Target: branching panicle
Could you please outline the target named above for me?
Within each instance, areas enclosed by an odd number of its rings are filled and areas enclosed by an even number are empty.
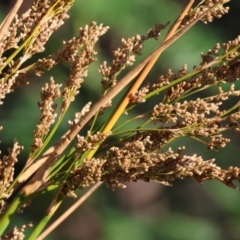
[[[67,182],[64,188],[66,193],[74,191],[74,189],[88,186],[99,181],[103,181],[108,186],[113,189],[125,187],[124,183],[132,181],[134,182],[138,180],[148,181],[153,180],[163,185],[170,186],[175,179],[182,179],[192,177],[200,183],[207,180],[216,179],[233,188],[237,188],[233,183],[234,179],[240,181],[240,169],[231,167],[227,170],[223,170],[214,163],[214,160],[209,160],[205,161],[200,157],[196,155],[190,156],[183,155],[183,150],[186,148],[179,148],[176,153],[171,149],[168,150],[162,153],[153,153],[146,151],[142,142],[135,142],[133,143],[128,143],[120,149],[115,147],[110,149],[107,156],[106,156],[101,159],[96,159],[86,160],[83,164],[81,168],[76,170],[71,173],[70,181]]]
[[[191,21],[192,21],[202,15],[205,11],[210,10],[206,15],[201,18],[201,21],[206,24],[213,21],[215,17],[216,18],[221,18],[221,17],[229,12],[229,6],[227,6],[223,5],[231,0],[204,0],[206,1],[202,1],[186,15],[181,24],[180,29],[191,23]]]
[[[20,146],[17,140],[16,141],[15,139],[14,144],[12,149],[9,148],[8,151],[8,155],[4,156],[3,157],[0,161],[0,196],[1,204],[0,208],[2,209],[2,208],[5,204],[5,202],[4,201],[10,197],[12,193],[12,189],[11,191],[8,190],[12,182],[14,181],[15,165],[18,161],[17,157],[23,149],[23,146]],[[1,210],[0,213],[1,215]]]
[[[108,29],[108,27],[103,27],[101,23],[99,26],[95,23],[97,22],[93,22],[88,26],[87,24],[84,29],[80,27],[78,38],[74,38],[65,44],[64,48],[58,54],[71,63],[70,74],[66,82],[66,88],[62,91],[63,99],[62,108],[62,112],[64,112],[71,102],[74,101],[75,97],[78,93],[84,78],[87,76],[87,68],[90,64],[96,60],[94,56],[97,54],[94,50],[95,45],[101,35],[103,35]],[[80,46],[83,50],[78,51]]]
[[[107,62],[106,61],[101,65],[100,66],[99,73],[103,76],[102,81],[103,92],[104,92],[109,88],[111,88],[116,85],[117,79],[116,79],[119,73],[128,66],[132,66],[135,61],[135,55],[140,55],[143,46],[142,44],[147,40],[153,38],[157,40],[159,35],[160,35],[161,30],[165,29],[168,24],[168,23],[164,25],[160,24],[156,24],[155,28],[149,30],[146,35],[141,36],[139,35],[135,35],[137,36],[127,39],[128,40],[122,39],[123,48],[122,46],[121,50],[119,47],[117,50],[113,51],[113,54],[115,58],[112,62],[112,66],[107,66]]]
[[[0,44],[0,72],[3,76],[0,80],[1,84],[0,91],[0,99],[5,98],[6,94],[10,93],[17,87],[28,83],[27,77],[28,71],[21,71],[22,75],[19,75],[21,66],[30,58],[35,54],[45,50],[44,46],[52,34],[62,25],[64,20],[68,17],[67,13],[73,2],[73,0],[58,1],[40,1],[36,0],[33,4],[31,9],[30,9],[19,18],[16,15],[15,22],[9,27],[9,31],[4,36]],[[16,50],[7,58],[2,56],[7,50],[13,48]],[[21,56],[16,57],[20,52],[22,49]]]
[[[201,62],[191,69],[185,64],[175,73],[170,68],[155,81],[141,85],[164,50],[180,37],[198,21],[208,23],[228,13],[229,7],[225,5],[229,0],[204,0],[192,8],[194,1],[190,0],[187,6],[173,24],[157,48],[134,67],[135,56],[141,54],[144,42],[150,39],[158,40],[160,33],[169,23],[156,25],[145,34],[122,40],[122,47],[112,52],[114,57],[110,66],[104,60],[98,71],[101,75],[102,86],[100,99],[91,107],[91,101],[75,113],[75,118],[68,122],[69,127],[56,143],[51,146],[45,151],[46,147],[50,145],[69,107],[79,93],[92,63],[97,60],[96,46],[100,37],[110,28],[94,22],[79,28],[78,35],[62,42],[63,46],[48,56],[40,57],[36,60],[32,57],[36,54],[45,51],[46,44],[50,37],[63,23],[69,16],[67,12],[73,4],[74,0],[36,0],[30,9],[21,16],[17,16],[4,33],[1,28],[8,21],[7,17],[0,27],[0,105],[4,98],[18,87],[26,85],[32,80],[28,77],[33,73],[40,77],[47,71],[63,63],[69,63],[69,74],[65,80],[65,85],[55,83],[55,79],[64,82],[62,78],[50,77],[49,83],[45,84],[40,94],[41,99],[37,105],[41,113],[35,129],[29,157],[18,177],[14,175],[17,158],[23,147],[15,140],[13,148],[8,150],[8,155],[0,159],[0,216],[0,239],[24,239],[23,233],[31,224],[16,228],[3,235],[17,210],[23,211],[32,198],[49,192],[58,188],[46,214],[33,231],[29,239],[43,239],[38,237],[42,229],[60,205],[65,196],[76,197],[76,190],[102,182],[112,189],[127,187],[125,182],[147,181],[152,180],[166,186],[172,186],[176,179],[192,178],[201,183],[206,180],[217,179],[229,187],[236,188],[234,181],[240,181],[240,168],[232,166],[224,170],[216,164],[214,159],[205,160],[197,153],[185,155],[185,148],[192,151],[192,146],[179,147],[176,151],[170,148],[171,142],[177,139],[189,138],[192,142],[197,141],[205,145],[206,149],[216,151],[229,145],[230,139],[224,132],[231,130],[240,133],[240,102],[236,102],[240,95],[236,82],[240,79],[240,37],[222,44],[218,43],[205,53],[201,53]],[[104,109],[113,107],[115,98],[132,82],[133,83],[117,107],[105,118],[100,116],[105,113]],[[140,113],[131,112],[120,125],[117,121],[125,112],[130,112],[136,106],[143,106]],[[119,80],[118,78],[128,66],[134,66]],[[58,118],[56,100],[61,100]],[[211,87],[211,91],[198,96],[198,94]],[[147,100],[156,96],[156,103]],[[8,199],[11,195],[16,196],[12,202]],[[100,79],[92,79],[92,85]],[[230,99],[236,100],[231,107]],[[232,83],[225,88],[225,83]]]
[[[34,131],[34,138],[32,146],[32,153],[41,148],[43,144],[44,139],[47,135],[50,130],[50,126],[54,123],[57,116],[55,112],[57,105],[53,102],[61,96],[61,84],[55,84],[54,80],[51,76],[50,81],[51,82],[44,85],[46,86],[42,88],[41,97],[41,102],[38,103],[38,106],[41,112],[41,115],[38,123],[35,130]]]

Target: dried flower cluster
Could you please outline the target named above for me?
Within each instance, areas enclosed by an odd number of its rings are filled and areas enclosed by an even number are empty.
[[[20,18],[16,17],[15,21],[3,38],[0,44],[0,70],[1,76],[0,99],[5,98],[6,94],[13,91],[18,86],[28,83],[27,76],[26,77],[27,72],[20,69],[23,63],[35,54],[44,51],[44,46],[53,32],[55,32],[63,23],[64,19],[68,18],[67,12],[71,6],[73,2],[72,0],[57,1],[57,2],[45,0],[46,1],[35,1],[30,9],[24,14]],[[14,54],[7,58],[3,55],[7,50],[12,48],[16,49]],[[23,51],[22,56],[15,58],[13,57],[22,50]],[[5,70],[7,66],[9,69]]]
[[[206,1],[201,1],[201,2],[198,6],[191,10],[189,14],[187,14],[185,18],[182,22],[180,28],[181,28],[188,24],[196,18],[203,14],[205,11],[210,10],[206,15],[201,18],[201,21],[206,24],[213,21],[215,17],[216,18],[221,18],[221,17],[229,12],[229,7],[222,4],[231,1],[229,0],[204,0]]]
[[[142,44],[147,40],[153,38],[157,40],[159,35],[160,35],[161,30],[165,29],[168,24],[168,23],[164,25],[160,24],[156,24],[155,28],[149,30],[146,35],[141,35],[143,36],[138,35],[134,37],[130,38],[126,40],[122,39],[123,46],[121,49],[119,48],[113,52],[113,54],[115,58],[112,62],[112,66],[107,66],[107,62],[106,61],[101,65],[100,66],[99,72],[102,76],[102,82],[103,92],[104,92],[109,88],[115,86],[117,81],[116,78],[120,72],[128,66],[134,65],[133,64],[135,60],[135,55],[140,55],[143,46]]]
[[[32,146],[32,152],[34,152],[41,147],[42,147],[44,138],[48,133],[50,129],[50,127],[55,121],[55,119],[57,115],[55,112],[57,106],[58,105],[54,104],[54,100],[59,98],[61,95],[60,87],[61,89],[61,84],[55,84],[54,80],[55,79],[51,78],[50,83],[45,84],[45,87],[42,88],[41,97],[42,101],[38,103],[38,106],[41,112],[41,116],[39,120],[39,124],[37,125],[35,130],[34,133],[34,140]]]
[[[173,73],[170,68],[166,74],[167,75],[161,75],[156,82],[151,85],[147,85],[143,87],[133,95],[129,97],[130,101],[129,100],[130,104],[133,104],[146,101],[146,99],[167,89],[167,92],[165,98],[165,102],[177,101],[187,96],[191,95],[191,92],[198,91],[210,86],[228,82],[234,82],[240,78],[240,60],[238,56],[240,52],[239,48],[240,44],[240,37],[238,36],[237,38],[221,45],[218,42],[215,47],[207,52],[207,54],[201,54],[202,60],[199,66],[195,66],[194,71],[190,74],[187,73],[187,65],[185,65],[179,70],[178,74]]]
[[[25,224],[21,226],[21,228],[14,227],[11,231],[5,234],[0,238],[3,240],[21,240],[25,239],[25,233],[24,235],[25,230],[33,226],[33,224],[31,223],[27,224]]]
[[[113,147],[107,152],[107,155],[97,159],[85,160],[82,166],[72,172],[72,176],[68,180],[64,188],[65,194],[69,196],[73,196],[74,189],[79,188],[83,188],[98,182],[102,181],[113,190],[116,188],[124,188],[126,182],[141,180],[148,181],[153,180],[163,185],[170,186],[175,179],[182,179],[192,177],[200,183],[206,180],[216,179],[222,182],[228,186],[236,189],[236,187],[232,181],[237,180],[240,182],[240,169],[236,167],[229,167],[226,171],[214,164],[214,159],[210,160],[203,160],[202,157],[195,155],[189,156],[183,155],[184,147],[175,152],[171,149],[169,149],[165,152],[152,152],[152,146],[150,145],[157,144],[152,141],[150,136],[147,136],[144,140],[125,143],[121,148]]]
[[[9,188],[12,182],[14,181],[15,165],[18,160],[17,158],[20,153],[23,149],[23,146],[20,146],[18,142],[15,139],[12,149],[9,148],[8,151],[8,155],[4,156],[3,157],[0,161],[0,205],[1,211],[0,209],[0,214],[2,214],[2,210],[4,207],[6,203],[5,200],[9,198],[11,196],[12,192],[12,190],[9,191]]]
[[[158,24],[144,35],[121,40],[123,46],[113,52],[113,59],[110,67],[105,60],[98,70],[101,76],[102,96],[96,104],[88,103],[75,114],[75,119],[69,122],[69,129],[57,142],[47,150],[45,148],[55,133],[70,105],[75,99],[88,73],[88,66],[96,60],[95,45],[108,28],[93,22],[80,29],[78,35],[64,42],[62,48],[48,56],[39,59],[23,68],[23,63],[37,53],[44,52],[46,43],[51,35],[60,27],[68,16],[67,12],[73,4],[74,0],[36,0],[32,7],[20,17],[16,18],[0,42],[0,101],[17,87],[28,83],[28,76],[31,72],[40,77],[47,71],[62,63],[69,63],[70,72],[64,84],[57,84],[53,76],[42,88],[38,105],[40,117],[35,129],[29,157],[19,176],[15,177],[14,173],[18,155],[23,148],[15,140],[13,148],[9,150],[9,154],[0,160],[0,193],[1,205],[0,234],[3,239],[24,239],[24,229],[32,225],[24,225],[20,228],[15,228],[6,235],[2,235],[9,223],[10,219],[21,205],[25,207],[34,194],[44,193],[57,186],[60,187],[47,212],[48,219],[65,196],[76,197],[75,191],[102,181],[112,189],[125,187],[126,182],[141,180],[148,181],[152,180],[170,187],[176,179],[192,178],[201,183],[206,180],[216,179],[228,186],[236,188],[233,181],[240,180],[240,168],[231,166],[227,169],[223,169],[216,165],[214,159],[204,160],[198,153],[191,156],[184,155],[185,147],[181,145],[176,152],[167,146],[172,141],[181,137],[187,137],[201,142],[210,150],[217,150],[226,146],[231,141],[224,134],[227,130],[240,131],[240,114],[238,102],[230,108],[226,108],[226,102],[231,98],[239,98],[240,90],[235,90],[236,82],[240,77],[240,37],[223,44],[218,43],[206,53],[201,54],[202,62],[190,71],[185,63],[176,74],[170,68],[166,74],[126,96],[128,107],[121,112],[129,111],[153,98],[157,95],[157,101],[151,107],[143,108],[140,115],[128,118],[126,122],[116,128],[108,127],[115,115],[108,117],[99,125],[98,120],[103,109],[111,106],[111,101],[117,94],[111,94],[123,83],[118,78],[123,69],[135,63],[135,56],[140,55],[144,42],[152,38],[157,39],[160,33],[168,24]],[[229,9],[225,4],[228,0],[205,0],[186,13],[179,23],[174,23],[171,29],[177,26],[173,34],[168,35],[153,54],[172,39],[176,39],[199,19],[206,23],[227,13]],[[135,69],[131,81],[145,69],[152,54],[145,59],[149,59],[142,68],[141,62]],[[16,189],[20,191],[8,209],[6,202]],[[210,87],[214,89],[208,96],[201,98],[196,94]],[[142,123],[136,123],[133,129],[120,128],[140,118]],[[224,90],[220,84],[231,83],[229,90]],[[5,54],[8,49],[15,51],[8,58]],[[61,99],[58,117],[56,102]]]
[[[161,92],[165,92],[163,101],[153,107],[151,111],[139,116],[138,118],[149,118],[156,126],[155,130],[151,128],[141,129],[131,137],[127,139],[122,147],[112,147],[103,157],[100,152],[97,158],[85,159],[81,167],[73,170],[64,188],[68,196],[68,191],[73,192],[75,188],[88,186],[101,180],[112,188],[123,187],[125,181],[136,181],[137,179],[148,180],[152,179],[168,185],[176,178],[193,177],[200,182],[209,179],[217,179],[229,186],[233,187],[232,181],[239,178],[235,167],[233,173],[231,168],[225,171],[213,164],[213,160],[205,161],[200,157],[195,156],[183,156],[181,148],[175,156],[171,149],[163,153],[161,148],[177,137],[192,137],[199,140],[212,150],[217,150],[226,146],[230,140],[221,134],[228,129],[239,131],[239,113],[226,113],[226,109],[222,108],[224,102],[231,97],[239,96],[240,91],[234,89],[234,85],[225,93],[220,86],[216,95],[201,99],[181,101],[195,93],[217,84],[236,81],[239,77],[238,59],[239,51],[239,37],[222,45],[218,44],[206,54],[201,54],[202,62],[189,74],[186,64],[175,75],[170,69],[165,76],[160,76],[158,80],[152,84],[148,84],[135,93],[129,96],[129,109]],[[103,76],[102,84],[105,91],[108,87],[109,79],[112,87],[116,84],[116,77],[119,69],[123,68],[129,60],[126,52],[131,53],[133,43],[126,46],[127,51],[123,48],[123,53],[117,54],[120,50],[114,53],[116,60],[113,61],[113,67],[107,67],[106,62],[101,66],[100,72]],[[223,1],[205,1],[204,3],[190,12],[183,21],[180,28],[184,27],[187,18],[194,19],[207,10],[212,10],[202,20],[210,23],[214,17],[220,17],[228,12],[229,8],[222,5]],[[86,146],[96,146],[96,142],[86,138],[84,142]],[[164,164],[168,165],[170,161],[172,169],[164,169]],[[156,177],[149,169],[160,175]],[[127,57],[120,61],[119,56]],[[145,142],[146,138],[148,143],[146,148]],[[237,104],[234,109],[238,110]],[[151,162],[150,166],[147,160]],[[142,151],[142,147],[146,152]]]
[[[62,102],[60,118],[64,115],[70,104],[78,93],[84,78],[87,76],[87,67],[95,60],[94,56],[96,53],[94,50],[94,46],[101,35],[105,33],[108,28],[101,25],[98,26],[95,22],[91,22],[90,26],[86,25],[85,28],[80,28],[78,37],[75,37],[64,43],[64,47],[55,54],[51,55],[50,57],[38,60],[34,68],[35,74],[39,76],[43,73],[41,69],[51,69],[55,65],[61,62],[69,62],[71,65],[69,77],[66,81],[66,87],[61,91],[62,84],[55,84],[53,78],[50,79],[50,83],[45,86],[42,90],[41,96],[42,102],[38,104],[41,112],[41,117],[36,129],[32,146],[32,153],[34,153],[42,147],[45,138],[50,130],[50,127],[54,122],[57,116],[55,112],[57,106],[54,104],[54,100],[62,96]]]

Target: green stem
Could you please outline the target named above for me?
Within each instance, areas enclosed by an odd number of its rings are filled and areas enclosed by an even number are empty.
[[[17,210],[18,208],[21,204],[26,198],[26,195],[22,193],[19,193],[15,198],[12,203],[11,203],[6,211],[0,220],[0,236],[2,236],[4,232],[10,223],[12,218],[14,214]]]
[[[31,234],[28,238],[28,240],[36,240],[37,238],[40,234],[49,221],[55,213],[61,204],[63,200],[63,198],[60,199],[59,198],[52,209],[51,206],[49,208],[46,214],[41,220],[37,226],[36,226]]]

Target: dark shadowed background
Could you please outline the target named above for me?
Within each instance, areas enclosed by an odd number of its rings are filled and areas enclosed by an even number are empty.
[[[162,186],[154,182],[148,183],[141,182],[128,184],[127,189],[118,189],[113,192],[103,186],[56,230],[46,239],[71,240],[135,240],[153,240],[157,239],[170,240],[240,240],[240,192],[229,188],[216,181],[205,182],[202,186],[190,179],[175,182],[172,188]],[[88,101],[97,101],[100,94],[99,89],[101,78],[97,71],[99,64],[104,60],[110,62],[112,58],[111,51],[120,46],[121,38],[126,38],[139,34],[144,34],[157,23],[173,22],[188,1],[180,0],[123,0],[119,1],[105,0],[76,0],[74,5],[70,12],[71,17],[59,31],[53,35],[46,47],[46,53],[38,55],[41,56],[47,55],[57,50],[62,44],[62,40],[67,40],[78,32],[78,28],[93,21],[110,26],[108,33],[102,37],[97,46],[98,56],[98,61],[94,63],[77,100],[72,106],[61,127],[56,139],[67,130],[67,120],[73,119],[75,113]],[[222,43],[235,38],[240,32],[240,0],[233,0],[229,14],[211,24],[206,25],[199,23],[162,55],[147,81],[155,81],[159,75],[163,74],[170,68],[175,71],[179,69],[186,63],[189,69],[200,63],[200,52],[206,52],[218,42]],[[67,65],[50,71],[41,78],[31,77],[29,86],[19,89],[8,95],[0,109],[0,124],[5,127],[0,133],[2,155],[6,152],[7,147],[11,147],[15,137],[26,147],[20,157],[20,163],[26,159],[31,143],[34,127],[38,121],[39,113],[36,102],[40,100],[39,89],[52,76],[59,82],[63,82],[69,72]],[[187,155],[196,153],[207,159],[216,158],[217,163],[224,168],[232,165],[240,167],[240,135],[236,133],[228,133],[231,142],[227,147],[216,152],[211,152],[204,146],[186,138],[182,138],[172,143],[171,148],[187,145]],[[28,214],[20,215],[16,222],[17,226],[30,220],[37,221],[42,215],[47,206],[51,196],[47,198],[38,200],[27,210]],[[4,17],[14,1],[6,1],[0,0],[0,20]],[[157,46],[158,42],[151,40],[144,47],[142,57],[138,57],[138,61]],[[69,198],[62,206],[58,215],[75,201]],[[25,0],[23,8],[27,8],[32,1]],[[240,87],[237,81],[236,90]],[[83,191],[78,191],[80,196]]]

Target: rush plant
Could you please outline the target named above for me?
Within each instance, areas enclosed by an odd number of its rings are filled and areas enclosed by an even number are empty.
[[[111,189],[124,188],[126,182],[147,181],[152,180],[170,187],[176,179],[192,178],[201,183],[206,180],[217,179],[228,187],[237,188],[232,181],[240,179],[240,168],[233,166],[223,170],[216,164],[214,159],[203,159],[200,151],[193,155],[185,155],[185,150],[190,146],[179,146],[177,151],[171,150],[171,143],[181,137],[187,137],[194,141],[198,141],[205,145],[210,151],[225,147],[231,141],[224,134],[228,130],[239,132],[240,128],[239,102],[230,107],[224,104],[230,97],[239,98],[240,91],[234,88],[234,82],[240,79],[240,36],[221,44],[217,43],[214,47],[201,55],[202,61],[190,70],[185,65],[175,73],[170,69],[151,83],[143,82],[164,50],[170,46],[198,22],[208,23],[228,13],[228,0],[204,0],[196,2],[190,0],[186,7],[173,24],[168,23],[158,24],[143,35],[138,35],[122,40],[122,45],[113,52],[114,59],[110,65],[105,60],[99,67],[99,79],[93,80],[101,82],[101,97],[95,102],[90,102],[77,112],[74,119],[70,121],[68,131],[53,145],[49,142],[57,132],[67,111],[77,95],[81,93],[80,89],[88,73],[89,66],[96,61],[97,54],[95,47],[100,37],[108,31],[109,27],[93,22],[79,29],[79,34],[64,42],[59,50],[36,60],[28,64],[28,60],[38,53],[45,52],[45,45],[53,33],[69,18],[68,11],[74,4],[74,0],[36,0],[28,11],[18,17],[16,13],[22,2],[18,1],[1,25],[0,38],[0,99],[2,105],[6,97],[18,87],[23,87],[30,83],[29,75],[34,74],[40,77],[47,71],[63,63],[69,63],[69,74],[67,80],[61,84],[55,82],[54,75],[40,90],[41,99],[38,104],[40,118],[35,128],[28,159],[18,175],[14,174],[18,156],[24,147],[15,139],[13,146],[0,161],[0,196],[1,206],[0,231],[1,239],[24,239],[24,230],[31,226],[33,230],[28,239],[43,239],[49,231],[40,234],[66,197],[76,197],[75,190],[93,186],[76,204],[76,207],[103,183]],[[22,226],[6,230],[14,220],[14,215],[32,200],[51,191],[55,194],[39,224],[26,223]],[[147,56],[139,64],[135,64],[135,58],[140,54],[145,42],[152,38],[158,40],[160,33],[165,35],[164,39],[154,51]],[[124,123],[117,122],[124,114],[129,113],[136,107],[156,97],[154,104],[138,115],[129,117]],[[125,89],[129,89],[118,105],[112,105],[113,100]],[[212,87],[219,88],[209,96],[199,97],[200,93]],[[228,90],[224,92],[222,85],[232,83]],[[103,117],[107,109],[112,111],[108,118]],[[67,217],[67,212],[59,222]],[[101,125],[99,119],[105,119]],[[11,49],[11,54],[5,54]],[[60,105],[55,102],[60,101]]]

